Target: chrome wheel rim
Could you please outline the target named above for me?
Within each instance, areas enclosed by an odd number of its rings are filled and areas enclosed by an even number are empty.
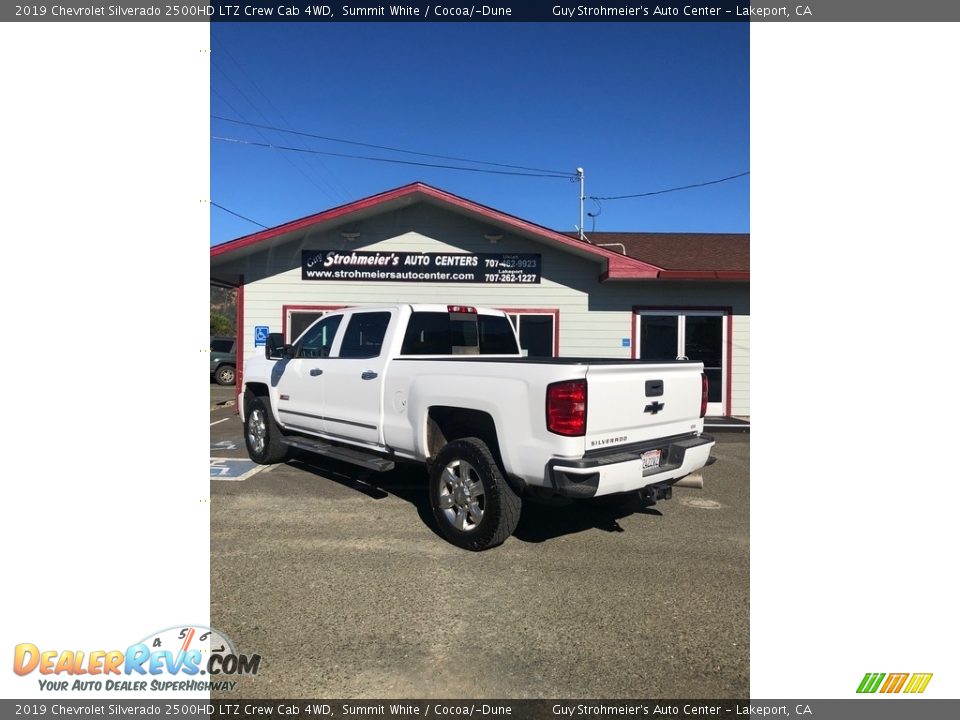
[[[447,464],[439,478],[439,506],[446,521],[455,528],[463,532],[475,530],[482,520],[485,506],[483,485],[478,472],[471,464],[459,458]]]
[[[248,418],[247,429],[247,438],[253,451],[258,454],[262,453],[266,444],[267,431],[264,411],[258,408],[253,410]]]
[[[222,383],[229,384],[233,382],[235,378],[234,371],[228,368],[220,370],[220,376]]]

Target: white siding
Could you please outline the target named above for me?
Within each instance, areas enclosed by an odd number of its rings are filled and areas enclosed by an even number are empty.
[[[741,416],[750,416],[750,319],[749,315],[733,315],[732,367],[732,415]]]

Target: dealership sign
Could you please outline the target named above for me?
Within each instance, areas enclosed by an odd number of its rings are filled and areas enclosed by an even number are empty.
[[[538,284],[541,278],[541,255],[529,253],[500,254],[430,253],[383,251],[305,250],[302,254],[302,279],[320,281],[425,282],[451,283]]]

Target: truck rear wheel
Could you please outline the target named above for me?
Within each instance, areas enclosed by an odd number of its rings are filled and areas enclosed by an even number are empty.
[[[252,399],[246,413],[244,427],[244,437],[249,457],[258,464],[271,464],[283,462],[286,458],[289,447],[283,442],[282,434],[274,419],[271,411],[269,399],[258,395]]]
[[[519,520],[521,508],[521,499],[508,484],[487,445],[479,438],[464,438],[449,443],[437,455],[430,472],[430,498],[434,516],[444,537],[452,543],[464,549],[479,551],[502,544],[513,532]]]

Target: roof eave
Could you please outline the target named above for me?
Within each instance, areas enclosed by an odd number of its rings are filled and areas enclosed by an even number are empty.
[[[709,280],[732,281],[749,281],[749,271],[712,271],[690,270],[663,270],[660,274],[659,279],[664,280]]]
[[[613,272],[604,272],[599,278],[601,282],[612,281],[709,281],[734,282],[749,282],[749,271],[707,271],[669,270],[661,269],[650,266],[651,270],[635,271],[629,268],[622,268]]]
[[[522,235],[550,241],[571,252],[604,264],[604,271],[618,278],[622,273],[627,276],[654,277],[660,268],[610,250],[577,240],[545,227],[419,182],[407,185],[245,236],[211,247],[210,254],[213,259],[317,225],[345,219],[349,216],[377,206],[404,199],[416,199],[453,207],[464,214],[509,229]]]

